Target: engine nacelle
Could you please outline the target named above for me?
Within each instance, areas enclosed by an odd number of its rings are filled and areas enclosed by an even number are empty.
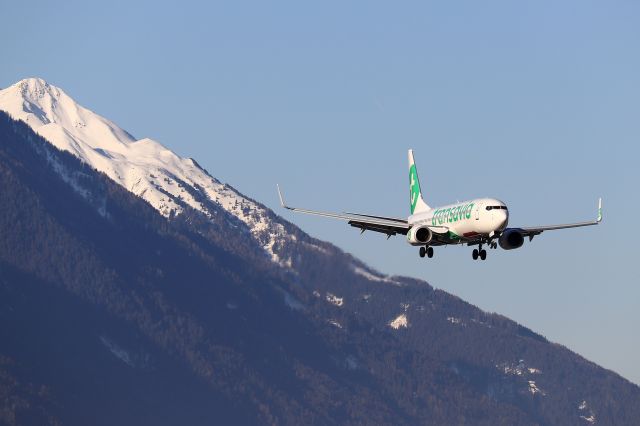
[[[520,229],[508,229],[501,233],[498,241],[501,248],[507,250],[515,249],[521,247],[524,243],[524,237]]]
[[[421,245],[425,245],[429,243],[432,239],[433,235],[432,231],[427,227],[416,226],[411,228],[407,234],[407,239],[410,244],[418,246]]]

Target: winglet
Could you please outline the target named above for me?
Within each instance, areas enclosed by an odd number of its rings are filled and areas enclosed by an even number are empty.
[[[598,207],[598,211],[597,222],[599,223],[601,222],[603,218],[602,213],[602,198],[599,198]]]
[[[286,209],[291,209],[290,207],[285,204],[283,196],[280,189],[279,185],[277,183],[277,189],[281,206]]]

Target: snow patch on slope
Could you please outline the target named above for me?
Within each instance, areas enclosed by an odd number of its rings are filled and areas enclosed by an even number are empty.
[[[353,271],[357,274],[362,276],[370,281],[388,283],[396,285],[402,285],[399,282],[394,280],[387,276],[383,276],[377,275],[359,266],[353,265]]]
[[[532,380],[529,380],[528,383],[529,387],[528,389],[531,394],[534,395],[538,393],[543,396],[547,395],[536,385],[536,382]]]
[[[132,358],[127,351],[122,348],[113,341],[104,336],[100,336],[100,340],[103,345],[117,358],[129,366],[134,367],[135,365]]]
[[[450,316],[448,318],[447,316],[447,321],[448,321],[453,324],[465,326],[465,324],[463,320],[459,318]]]
[[[540,369],[533,367],[527,367],[527,366],[524,360],[519,360],[517,364],[513,363],[507,363],[497,364],[496,368],[502,371],[506,375],[524,376],[529,375],[538,375],[543,373]]]
[[[408,321],[406,314],[403,313],[388,323],[388,325],[392,328],[397,330],[402,327],[407,328],[409,324]]]
[[[586,400],[584,400],[578,405],[578,409],[580,412],[580,418],[585,421],[593,425],[596,421],[596,417],[592,410],[590,408]]]
[[[331,293],[327,293],[326,296],[326,300],[330,303],[336,306],[340,307],[343,305],[344,301],[342,297],[338,297],[335,295]]]
[[[328,319],[327,322],[337,328],[342,329],[343,329],[343,326],[337,320],[333,319]]]

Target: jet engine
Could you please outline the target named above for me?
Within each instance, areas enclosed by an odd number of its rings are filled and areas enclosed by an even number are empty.
[[[427,244],[432,240],[433,234],[431,230],[427,227],[415,226],[410,229],[407,235],[408,242],[413,245],[423,245]]]
[[[501,248],[505,250],[509,250],[514,249],[521,247],[524,243],[524,237],[521,229],[508,229],[501,233],[498,241]]]

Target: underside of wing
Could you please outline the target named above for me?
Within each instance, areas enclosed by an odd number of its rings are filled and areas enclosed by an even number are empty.
[[[389,236],[399,234],[406,235],[411,227],[407,220],[388,217],[349,213],[337,213],[311,210],[293,207],[286,205],[279,187],[278,191],[282,207],[292,211],[313,215],[326,217],[343,220],[347,221],[351,226],[361,229],[363,232],[367,230],[383,233]]]
[[[367,231],[371,231],[383,233],[389,236],[392,236],[397,234],[406,235],[411,227],[407,224],[394,226],[396,225],[381,224],[373,222],[360,220],[348,220],[349,225],[361,229],[362,232]]]
[[[345,212],[345,218],[351,226],[361,229],[362,232],[367,231],[371,231],[383,233],[389,236],[399,234],[406,235],[410,228],[407,220],[391,217]]]

